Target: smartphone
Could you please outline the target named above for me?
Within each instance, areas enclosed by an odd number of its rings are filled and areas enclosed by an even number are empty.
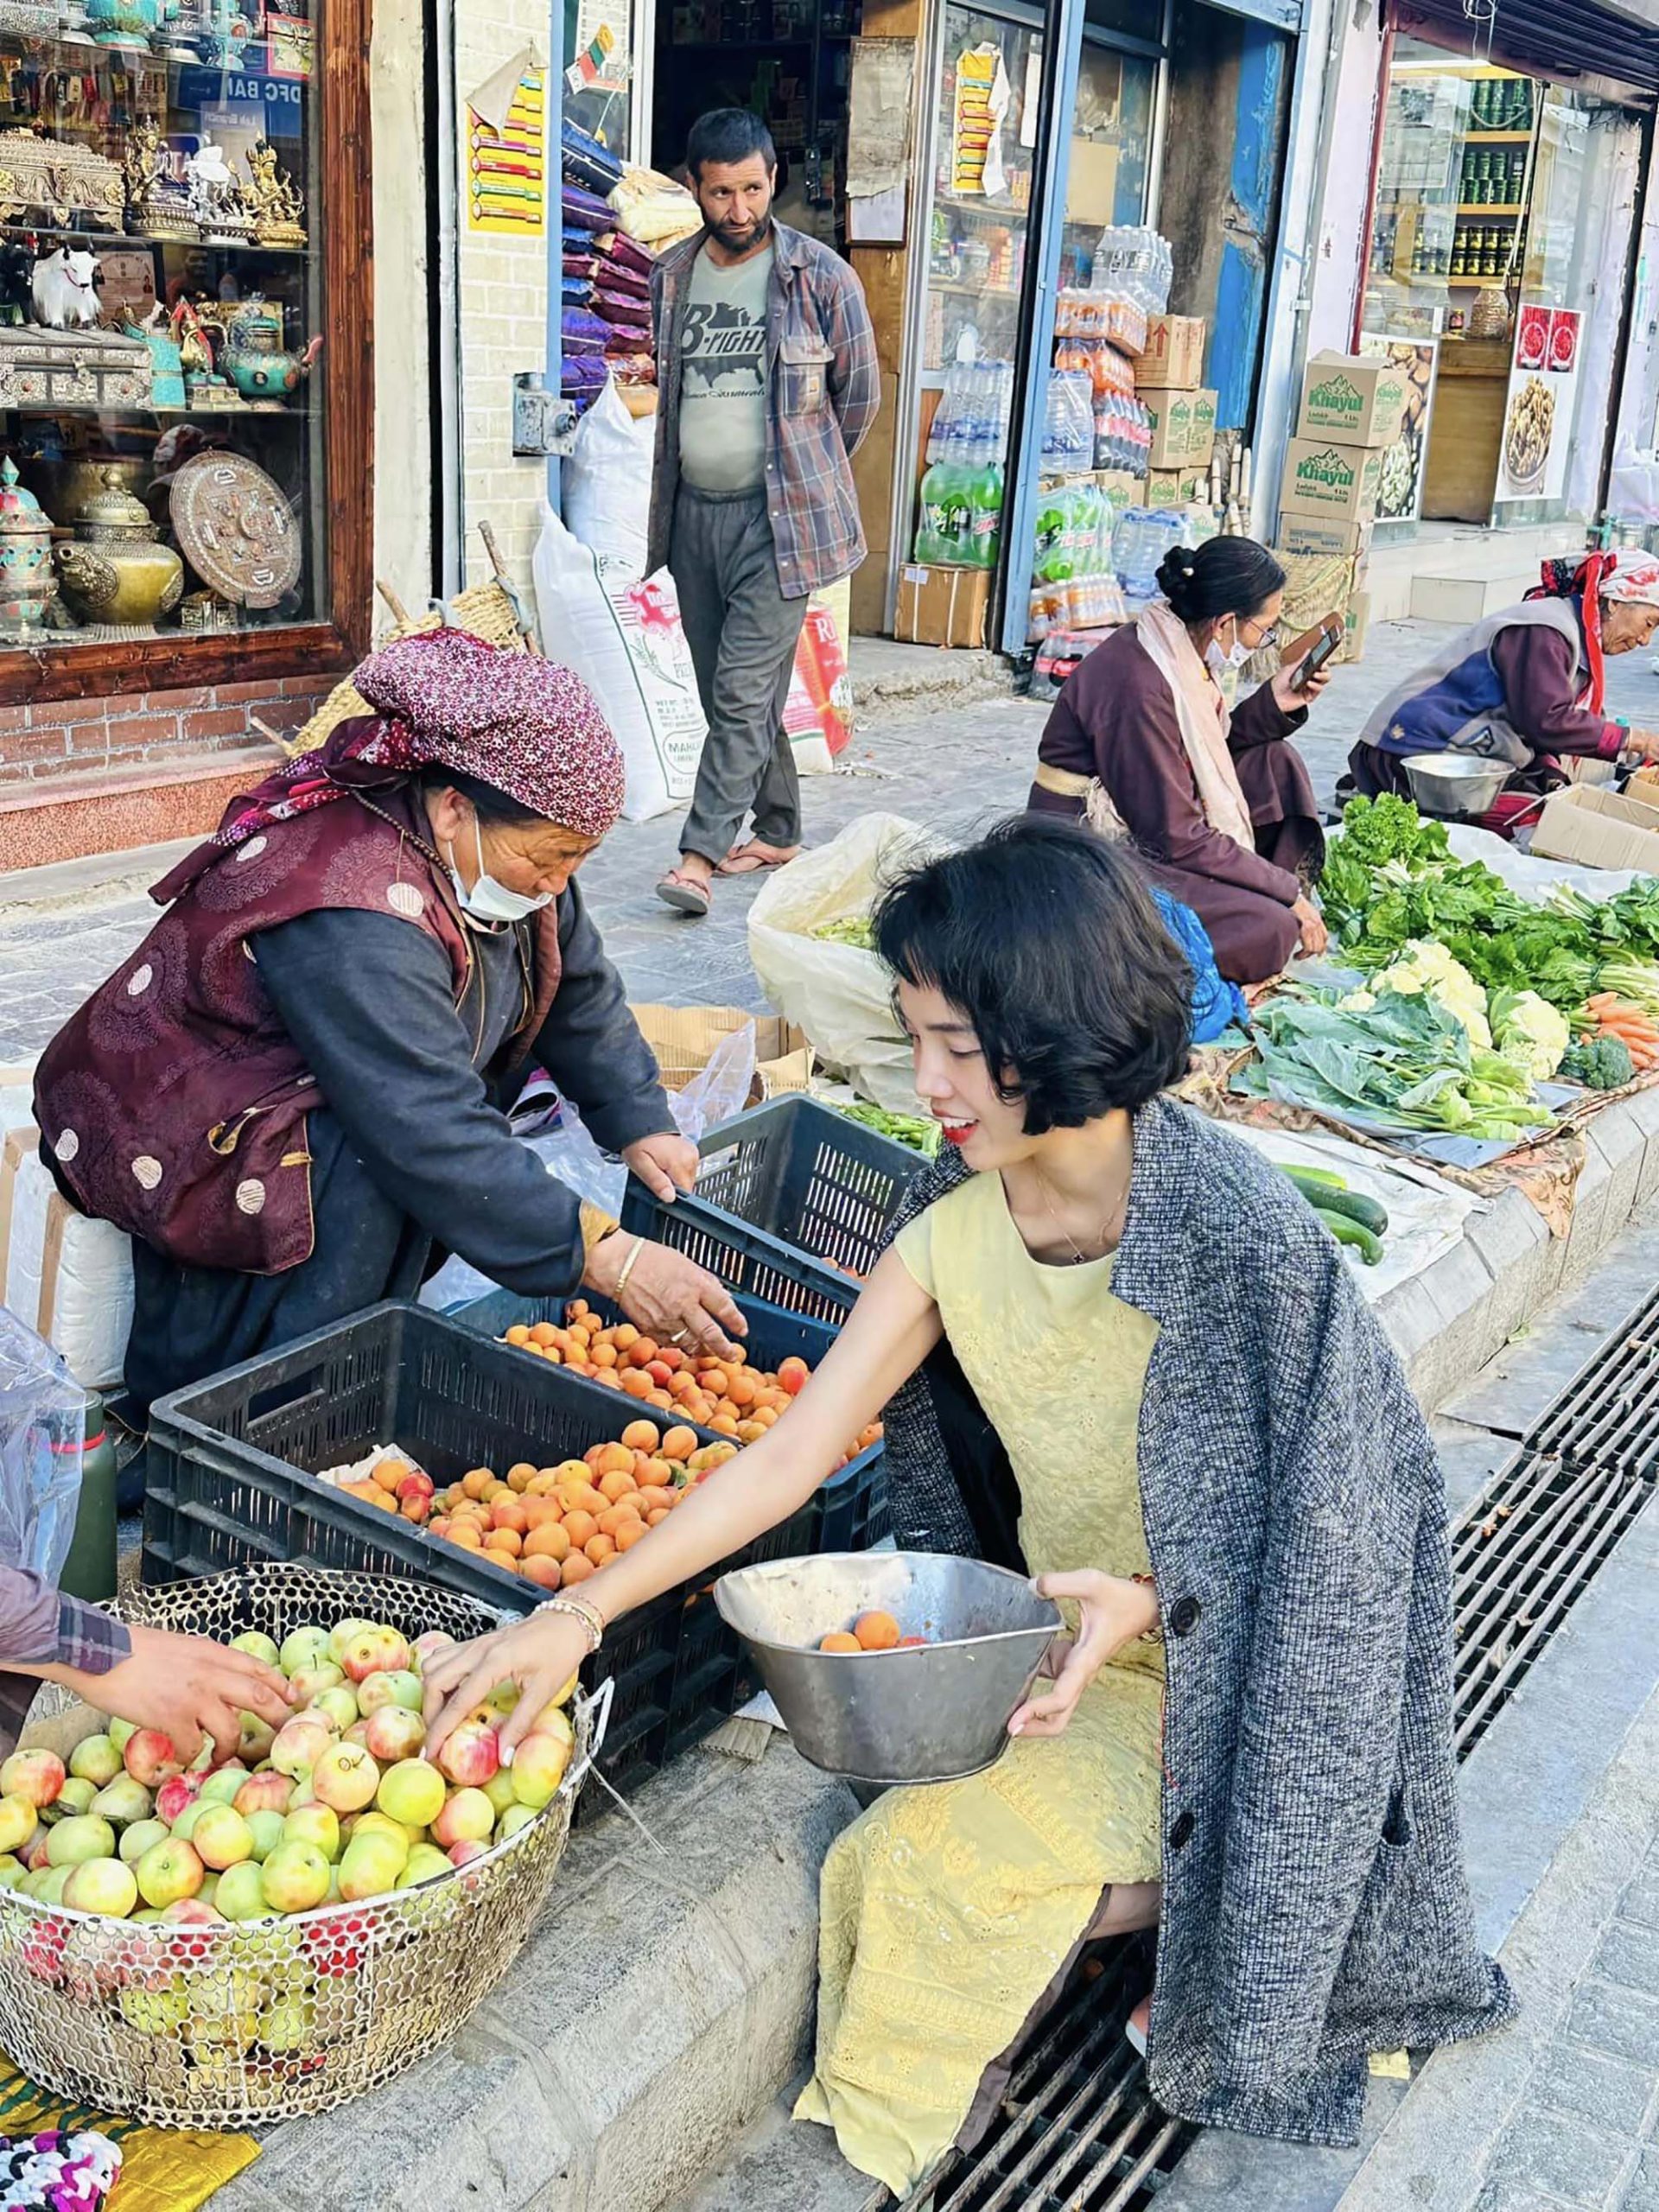
[[[1299,664],[1292,677],[1292,688],[1298,692],[1305,690],[1310,680],[1319,672],[1332,658],[1341,645],[1344,632],[1341,626],[1323,631],[1319,640]]]

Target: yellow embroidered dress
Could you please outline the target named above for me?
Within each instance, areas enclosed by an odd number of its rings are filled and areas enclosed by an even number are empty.
[[[995,1767],[958,1783],[890,1790],[837,1840],[823,1870],[817,2073],[796,2106],[797,2116],[834,2126],[843,2156],[902,2197],[953,2141],[968,2116],[983,2070],[1007,2048],[1094,1917],[1105,1885],[1159,1878],[1162,1648],[1136,1642],[1101,1670],[1061,1737],[1015,1739]],[[1090,1567],[1124,1576],[1149,1568],[1136,1478],[1136,1424],[1157,1324],[1111,1295],[1112,1257],[1068,1268],[1033,1261],[1011,1218],[1000,1177],[987,1173],[943,1198],[900,1233],[895,1246],[915,1280],[938,1303],[950,1346],[1008,1453],[1020,1487],[1021,1550],[1033,1573]]]

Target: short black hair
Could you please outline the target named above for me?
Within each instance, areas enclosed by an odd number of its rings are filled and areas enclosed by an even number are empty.
[[[685,160],[686,173],[694,188],[700,180],[701,168],[705,162],[733,166],[759,154],[769,172],[777,168],[777,155],[772,138],[765,121],[747,108],[728,107],[705,113],[694,123],[688,136]]]
[[[1267,547],[1248,537],[1217,535],[1197,548],[1173,548],[1159,568],[1156,582],[1179,620],[1189,624],[1221,620],[1230,614],[1250,619],[1286,582],[1285,570]]]
[[[471,802],[481,823],[508,827],[545,823],[546,817],[480,779],[438,764],[429,764],[419,772],[418,783],[423,791],[451,788]]]
[[[874,949],[897,976],[913,986],[935,988],[968,1018],[1004,1099],[1024,1101],[1028,1134],[1080,1126],[1118,1108],[1134,1111],[1185,1074],[1190,1054],[1192,971],[1163,923],[1139,863],[1127,849],[1064,819],[1025,815],[1001,824],[978,843],[911,869],[882,893],[874,917]]]

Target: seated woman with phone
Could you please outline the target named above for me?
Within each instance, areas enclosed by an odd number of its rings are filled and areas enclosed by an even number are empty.
[[[1307,767],[1287,740],[1328,680],[1325,667],[1343,635],[1339,623],[1328,623],[1308,652],[1230,711],[1217,677],[1277,641],[1285,574],[1267,548],[1247,537],[1216,537],[1198,548],[1174,548],[1159,569],[1160,597],[1084,659],[1064,686],[1043,733],[1030,810],[1085,818],[1103,834],[1128,838],[1138,849],[1154,881],[1197,913],[1209,933],[1222,976],[1246,987],[1269,982],[1299,953],[1323,951],[1327,936],[1312,893],[1325,851]]]

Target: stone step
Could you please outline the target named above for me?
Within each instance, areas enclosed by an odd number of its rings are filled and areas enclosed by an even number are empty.
[[[164,759],[115,767],[101,766],[43,777],[0,777],[0,846],[10,868],[21,872],[207,835],[215,829],[227,803],[283,763],[282,749],[261,741],[200,754],[168,752]]]
[[[1536,565],[1508,570],[1486,578],[1447,571],[1418,573],[1413,577],[1408,609],[1411,617],[1468,626],[1520,602],[1539,580]]]
[[[851,2167],[839,2156],[833,2131],[814,2124],[793,2121],[790,2114],[799,2084],[797,2081],[733,2144],[721,2161],[688,2194],[677,2201],[668,2212],[876,2212],[892,2202],[884,2186]]]

